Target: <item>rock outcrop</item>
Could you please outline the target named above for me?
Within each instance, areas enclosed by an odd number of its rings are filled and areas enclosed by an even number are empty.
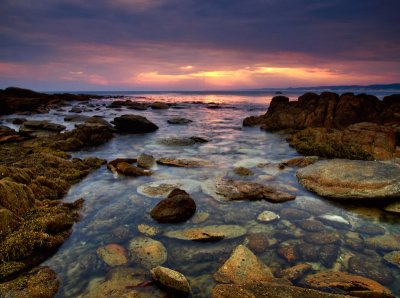
[[[400,175],[400,166],[394,163],[389,163],[369,161],[334,159],[335,160],[321,161],[307,167],[298,170],[296,175],[302,185],[309,190],[316,193],[321,196],[339,199],[364,199],[377,200],[400,197],[400,182],[398,178]]]
[[[115,127],[118,132],[127,133],[135,133],[139,134],[142,133],[147,133],[156,131],[159,127],[153,123],[143,116],[130,114],[128,115],[123,115],[119,117],[113,118],[115,119],[111,122],[115,125]]]

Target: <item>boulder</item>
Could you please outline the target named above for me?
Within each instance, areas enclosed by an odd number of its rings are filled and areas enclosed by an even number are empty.
[[[324,271],[311,275],[306,276],[301,283],[303,285],[311,288],[324,290],[329,289],[332,291],[344,291],[350,295],[354,292],[363,291],[367,291],[371,293],[374,293],[378,296],[371,296],[374,297],[394,297],[389,290],[377,282],[371,279],[364,277],[350,274],[343,272],[328,271]],[[380,296],[378,295],[383,294]]]
[[[138,166],[145,169],[150,169],[153,165],[155,162],[155,160],[153,156],[148,154],[143,153],[139,155],[137,159]]]
[[[396,153],[396,134],[394,128],[373,123],[362,122],[351,125],[342,130],[310,127],[293,134],[288,140],[291,146],[295,148],[299,153],[307,155],[315,155],[327,158],[341,158],[367,160],[383,160],[392,159]]]
[[[218,270],[214,275],[215,280],[221,283],[225,283],[244,284],[249,283],[266,281],[270,281],[274,278],[272,273],[269,267],[260,261],[249,249],[242,245],[238,245],[234,250],[229,258]]]
[[[49,135],[58,133],[67,128],[63,125],[52,123],[48,121],[44,120],[31,120],[25,122],[20,126],[19,131],[20,134],[28,136],[47,136]]]
[[[154,102],[150,104],[150,106],[152,109],[159,110],[169,109],[170,107],[167,103],[159,102]]]
[[[132,239],[129,244],[129,249],[132,261],[140,264],[149,269],[161,265],[166,262],[167,258],[167,251],[163,244],[156,240],[143,236],[139,236]]]
[[[149,170],[144,170],[138,167],[136,167],[128,163],[124,162],[119,162],[116,166],[115,168],[118,173],[127,176],[149,176],[153,173]]]
[[[178,189],[174,189],[168,196],[167,198],[161,201],[151,210],[150,214],[152,218],[161,223],[176,223],[185,221],[191,217],[192,217],[196,210],[196,205],[193,199],[185,191]]]
[[[119,117],[114,118],[113,122],[112,122],[115,126],[115,127],[118,132],[127,133],[147,133],[156,131],[159,127],[153,123],[143,116],[130,114],[128,115],[123,115]]]
[[[394,163],[388,163],[369,161],[358,161],[336,159],[327,161],[321,161],[297,171],[297,178],[302,185],[309,190],[316,193],[321,196],[326,197],[346,200],[350,199],[369,200],[376,200],[400,197],[400,180],[396,178],[400,176],[400,166]]]
[[[164,287],[178,294],[188,294],[192,291],[189,283],[184,275],[178,272],[168,268],[160,266],[158,266],[150,270],[152,278],[163,287]]]
[[[183,240],[196,241],[206,242],[211,241],[216,241],[224,239],[231,239],[240,237],[246,234],[246,229],[240,226],[236,225],[211,225],[208,226],[189,228],[182,230],[178,230],[166,232],[164,236],[171,238]]]
[[[260,200],[264,199],[270,202],[276,203],[294,200],[295,196],[286,192],[278,190],[274,187],[261,184],[253,182],[234,180],[228,179],[218,179],[214,181],[209,181],[204,185],[203,189],[206,193],[219,200],[225,201],[226,200]]]

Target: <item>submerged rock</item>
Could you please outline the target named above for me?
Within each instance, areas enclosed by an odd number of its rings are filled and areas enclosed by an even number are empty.
[[[373,292],[377,294],[385,294],[389,296],[382,296],[385,297],[394,297],[389,290],[377,282],[371,279],[364,277],[356,275],[349,274],[344,272],[324,271],[312,275],[308,275],[301,283],[303,285],[307,287],[324,290],[329,289],[332,291],[338,290],[339,291],[344,291],[350,295],[354,292],[363,291]],[[378,297],[383,297],[381,296],[375,296]]]
[[[394,202],[392,203],[391,203],[384,208],[384,210],[390,212],[400,214],[400,202]]]
[[[254,172],[247,168],[243,167],[237,167],[234,169],[234,173],[241,176],[250,176],[254,175]]]
[[[297,171],[297,177],[302,185],[309,190],[314,192],[321,196],[339,199],[359,199],[378,200],[388,198],[400,197],[400,180],[396,178],[400,176],[400,166],[393,163],[382,163],[384,162],[346,160],[336,159],[338,160],[320,161],[312,165]]]
[[[171,137],[160,139],[157,141],[161,144],[167,146],[191,146],[197,143],[205,143],[209,141],[205,139],[200,137],[193,136],[191,137]]]
[[[200,167],[211,167],[212,163],[209,161],[203,159],[195,158],[187,158],[183,159],[173,158],[162,157],[157,160],[157,163],[162,165],[180,167],[191,167],[195,168]]]
[[[117,244],[109,244],[105,246],[98,248],[96,251],[100,258],[108,265],[112,267],[117,266],[124,265],[128,263],[127,253],[124,247],[121,246]]]
[[[292,267],[282,270],[280,274],[281,277],[286,278],[291,281],[294,281],[299,279],[312,269],[312,267],[310,264],[304,263],[302,264],[298,264]]]
[[[153,226],[151,226],[144,224],[139,224],[137,227],[138,231],[143,234],[147,236],[154,236],[158,234],[159,232],[158,228]]]
[[[305,234],[304,239],[306,241],[313,244],[322,245],[334,243],[339,242],[341,238],[339,233],[332,231],[324,230],[326,231],[316,232],[310,232]]]
[[[150,213],[151,217],[159,222],[164,223],[176,223],[185,221],[191,217],[192,217],[196,210],[196,205],[194,201],[185,191],[178,189],[174,189],[168,196],[167,198],[161,201],[152,209]]]
[[[349,272],[369,278],[370,278],[380,283],[388,285],[391,284],[394,278],[391,271],[379,258],[363,255],[355,255],[349,259],[348,264],[348,268]]]
[[[130,114],[128,115],[123,115],[119,117],[114,118],[113,123],[118,132],[129,133],[147,133],[156,131],[159,127],[153,123],[143,116]]]
[[[167,196],[171,191],[177,188],[182,189],[189,193],[194,193],[198,191],[200,187],[200,182],[190,179],[173,179],[169,180],[163,180],[147,183],[142,185],[137,188],[137,192],[143,195],[148,197],[159,198],[163,198]]]
[[[342,217],[338,215],[330,214],[326,214],[321,216],[318,218],[320,220],[327,225],[329,225],[333,227],[341,229],[346,228],[351,228],[351,225],[349,221]]]
[[[280,216],[275,213],[271,211],[265,210],[257,216],[257,220],[263,222],[272,222],[280,218]]]
[[[165,263],[167,259],[167,251],[163,244],[156,240],[150,238],[148,237],[140,236],[132,239],[129,244],[129,249],[131,256],[132,261],[140,264],[149,269]]]
[[[301,220],[295,222],[296,224],[297,225],[304,230],[311,232],[319,232],[326,229],[326,226],[322,223],[320,221],[314,220]]]
[[[201,241],[215,241],[224,239],[228,239],[240,237],[246,234],[246,229],[240,226],[236,225],[212,225],[208,226],[189,228],[182,230],[170,231],[165,233],[166,237],[178,239],[182,240]]]
[[[188,124],[194,121],[191,120],[186,118],[175,117],[177,118],[171,118],[166,121],[170,124],[181,125]]]
[[[260,261],[249,249],[242,245],[238,245],[234,250],[229,258],[218,270],[214,275],[214,279],[219,282],[224,283],[230,283],[241,284],[257,282],[264,281],[270,281],[273,279],[273,275],[269,267]]]
[[[314,298],[350,298],[347,295],[333,294],[310,289],[293,286],[289,284],[279,284],[275,281],[270,282],[254,283],[249,283],[241,285],[235,284],[220,284],[214,287],[212,293],[212,298],[229,298],[233,297],[254,298],[297,298],[301,297]]]
[[[274,203],[283,202],[296,199],[294,195],[278,190],[274,187],[252,182],[223,179],[218,179],[214,181],[210,180],[202,185],[203,191],[218,200],[261,200],[263,199]]]
[[[374,249],[379,249],[385,251],[391,251],[400,250],[400,235],[394,235],[384,234],[386,235],[372,237],[364,239],[366,246],[371,248]]]
[[[192,291],[189,283],[184,275],[178,272],[168,268],[160,266],[158,266],[150,270],[153,279],[158,283],[170,290],[178,294],[188,294]]]
[[[388,262],[400,268],[400,251],[392,251],[394,252],[387,253],[384,255],[384,259]]]
[[[256,253],[260,253],[265,252],[265,251],[269,246],[270,245],[269,240],[266,234],[262,233],[251,233],[246,236],[246,245],[252,252]]]
[[[280,215],[282,218],[290,220],[303,220],[309,218],[311,215],[307,212],[297,208],[288,207],[281,210]]]

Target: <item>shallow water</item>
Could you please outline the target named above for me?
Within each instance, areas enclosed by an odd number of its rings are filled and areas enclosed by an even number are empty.
[[[116,115],[129,114],[140,114],[157,124],[159,128],[157,132],[140,135],[119,135],[104,145],[73,154],[74,157],[96,156],[110,161],[118,157],[135,157],[142,153],[152,154],[156,159],[160,157],[201,158],[212,162],[213,166],[209,168],[179,168],[157,165],[153,168],[154,174],[149,177],[124,177],[114,175],[104,166],[70,189],[64,200],[73,201],[82,197],[85,201],[81,219],[73,228],[73,233],[54,256],[44,263],[54,269],[60,278],[61,284],[57,297],[75,297],[87,293],[90,281],[104,280],[111,269],[98,258],[95,251],[100,247],[114,242],[128,248],[130,239],[142,235],[138,230],[138,224],[146,224],[157,228],[160,232],[152,238],[163,243],[168,252],[168,259],[164,266],[180,271],[188,278],[193,290],[193,297],[209,297],[214,283],[212,275],[227,258],[234,247],[239,244],[246,244],[250,234],[265,235],[270,245],[257,254],[275,273],[298,263],[309,262],[315,271],[330,269],[348,271],[348,258],[357,255],[380,260],[380,265],[389,277],[382,283],[399,296],[400,270],[383,260],[384,252],[350,245],[350,239],[359,241],[370,236],[354,232],[359,227],[365,225],[384,228],[386,234],[400,235],[399,218],[375,208],[358,206],[328,201],[310,193],[299,185],[295,176],[296,169],[287,168],[283,170],[278,170],[277,163],[299,155],[286,143],[284,134],[263,132],[256,128],[242,128],[242,119],[250,115],[259,115],[266,111],[269,100],[262,96],[245,97],[238,94],[230,103],[225,103],[228,95],[214,95],[210,96],[161,94],[151,98],[178,104],[168,110],[151,110],[143,111],[107,109],[103,104],[113,100],[91,101],[93,111],[85,111],[84,115],[100,115],[110,122]],[[328,214],[340,216],[352,225],[348,227],[339,228],[326,224],[326,230],[335,230],[340,234],[341,242],[335,248],[338,254],[335,262],[326,267],[317,260],[310,261],[299,255],[291,264],[277,254],[278,249],[284,245],[294,246],[304,243],[307,233],[298,226],[294,218],[282,218],[271,223],[257,222],[257,215],[266,209],[279,214],[289,207],[294,207],[309,212],[309,219],[317,218],[320,209]],[[153,198],[138,193],[138,188],[145,183],[170,180],[183,184],[197,204],[197,213],[208,213],[209,217],[204,222],[196,224],[191,220],[181,224],[157,224],[149,215],[150,211],[161,199]],[[244,202],[220,202],[208,195],[206,189],[207,182],[222,177],[252,181],[276,186],[297,195],[297,200],[280,204],[272,204],[264,201]],[[226,224],[239,225],[247,229],[246,236],[209,243],[194,242],[172,239],[165,236],[165,232],[189,227]],[[191,146],[166,146],[159,143],[160,138],[200,136],[210,142]],[[51,111],[51,113],[27,118],[32,119],[47,119],[57,123],[63,123],[71,130],[75,123],[64,123],[63,116],[68,115],[68,107],[61,111]],[[165,121],[172,117],[184,117],[195,121],[187,125],[170,125]],[[232,170],[240,165],[252,170],[256,175],[247,177],[237,176]],[[209,109],[207,103],[221,103],[220,109]],[[141,266],[131,261],[129,267],[136,268]],[[85,108],[88,104],[76,103],[73,105]],[[150,99],[141,98],[137,100],[145,101]],[[369,272],[361,272],[367,276]]]

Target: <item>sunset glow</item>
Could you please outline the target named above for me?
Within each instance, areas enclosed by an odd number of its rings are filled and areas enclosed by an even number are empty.
[[[391,83],[400,81],[400,37],[394,33],[399,26],[395,10],[372,1],[361,4],[338,1],[331,3],[300,1],[286,3],[275,1],[247,3],[236,1],[226,3],[210,1],[198,2],[189,1],[184,4],[175,0],[123,0],[113,1],[103,0],[96,4],[62,0],[52,1],[46,0],[34,5],[17,1],[6,0],[2,2],[0,24],[0,87],[16,85],[45,90],[49,88],[67,90],[203,90],[327,85]],[[285,10],[285,24],[277,12]],[[332,13],[330,17],[321,19],[320,15]]]

